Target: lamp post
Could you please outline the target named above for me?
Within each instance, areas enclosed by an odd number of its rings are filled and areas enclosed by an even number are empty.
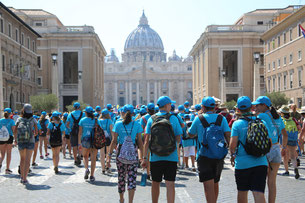
[[[82,70],[79,70],[78,73],[78,99],[79,101],[83,101],[83,97],[82,84],[82,72],[83,74]]]
[[[57,54],[56,53],[52,53],[51,56],[53,66],[52,71],[52,94],[57,95],[55,96],[59,98],[59,90],[58,73],[57,56]],[[58,107],[59,109],[59,104]]]
[[[254,61],[253,79],[253,100],[256,100],[260,95],[260,78],[259,74],[260,64],[259,66],[260,58],[260,54],[259,52],[255,52],[253,55]]]
[[[221,91],[222,89],[221,94],[221,98],[222,102],[225,102],[225,82],[226,72],[223,68],[220,72],[221,76]]]

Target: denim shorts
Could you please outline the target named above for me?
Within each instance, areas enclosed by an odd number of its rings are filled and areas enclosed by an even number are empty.
[[[278,144],[274,144],[276,145],[272,145],[272,146],[269,153],[267,154],[267,158],[268,162],[273,163],[281,163],[282,158],[281,157],[281,152],[280,145]]]
[[[81,143],[83,148],[88,148],[86,149],[92,148],[92,144],[90,136],[89,138],[85,137],[83,139],[82,137]]]
[[[292,140],[288,140],[287,145],[290,146],[297,146],[297,141]]]
[[[18,143],[18,150],[22,150],[24,149],[33,150],[34,149],[35,143]]]

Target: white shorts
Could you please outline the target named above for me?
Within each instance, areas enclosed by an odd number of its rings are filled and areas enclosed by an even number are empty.
[[[185,147],[183,148],[184,152],[184,157],[196,156],[195,155],[195,146],[187,146],[189,147]]]

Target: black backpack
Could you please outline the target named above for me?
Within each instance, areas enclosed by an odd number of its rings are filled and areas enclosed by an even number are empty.
[[[149,147],[152,154],[155,154],[159,156],[167,156],[174,152],[176,149],[176,141],[173,129],[169,119],[170,119],[171,115],[172,114],[168,114],[164,115],[154,115],[151,117],[153,121],[151,128],[151,136],[149,144]]]
[[[52,128],[50,131],[50,140],[49,140],[51,145],[61,145],[62,143],[62,133],[60,128],[62,124],[63,123],[58,123],[60,124],[56,127],[55,123],[52,122],[53,127]]]
[[[71,136],[78,136],[79,132],[79,123],[82,117],[83,114],[82,111],[78,119],[75,119],[75,118],[71,112],[71,115],[74,122],[73,123],[73,124],[71,132]]]
[[[45,123],[47,119],[42,119],[41,121],[40,119],[41,131],[42,135],[46,135],[47,131],[47,127]]]
[[[251,119],[247,117],[242,117],[239,119],[243,119],[247,121],[248,121],[248,129],[245,144],[239,141],[239,142],[244,148],[247,154],[257,157],[260,157],[265,155],[270,151],[271,145],[271,141],[269,137],[268,136],[268,131],[266,127],[263,122],[259,118],[253,119]]]

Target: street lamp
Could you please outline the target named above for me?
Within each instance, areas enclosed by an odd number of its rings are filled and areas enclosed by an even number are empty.
[[[260,53],[259,52],[255,52],[253,55],[255,62],[258,63],[260,58]]]
[[[82,71],[80,69],[78,72],[78,77],[80,81],[82,78]]]
[[[52,61],[55,66],[57,62],[57,54],[56,53],[52,53],[51,55],[52,57]]]
[[[253,56],[254,60],[253,78],[253,100],[254,100],[260,96],[260,67],[259,63],[260,59],[260,53],[258,52],[254,52]]]

